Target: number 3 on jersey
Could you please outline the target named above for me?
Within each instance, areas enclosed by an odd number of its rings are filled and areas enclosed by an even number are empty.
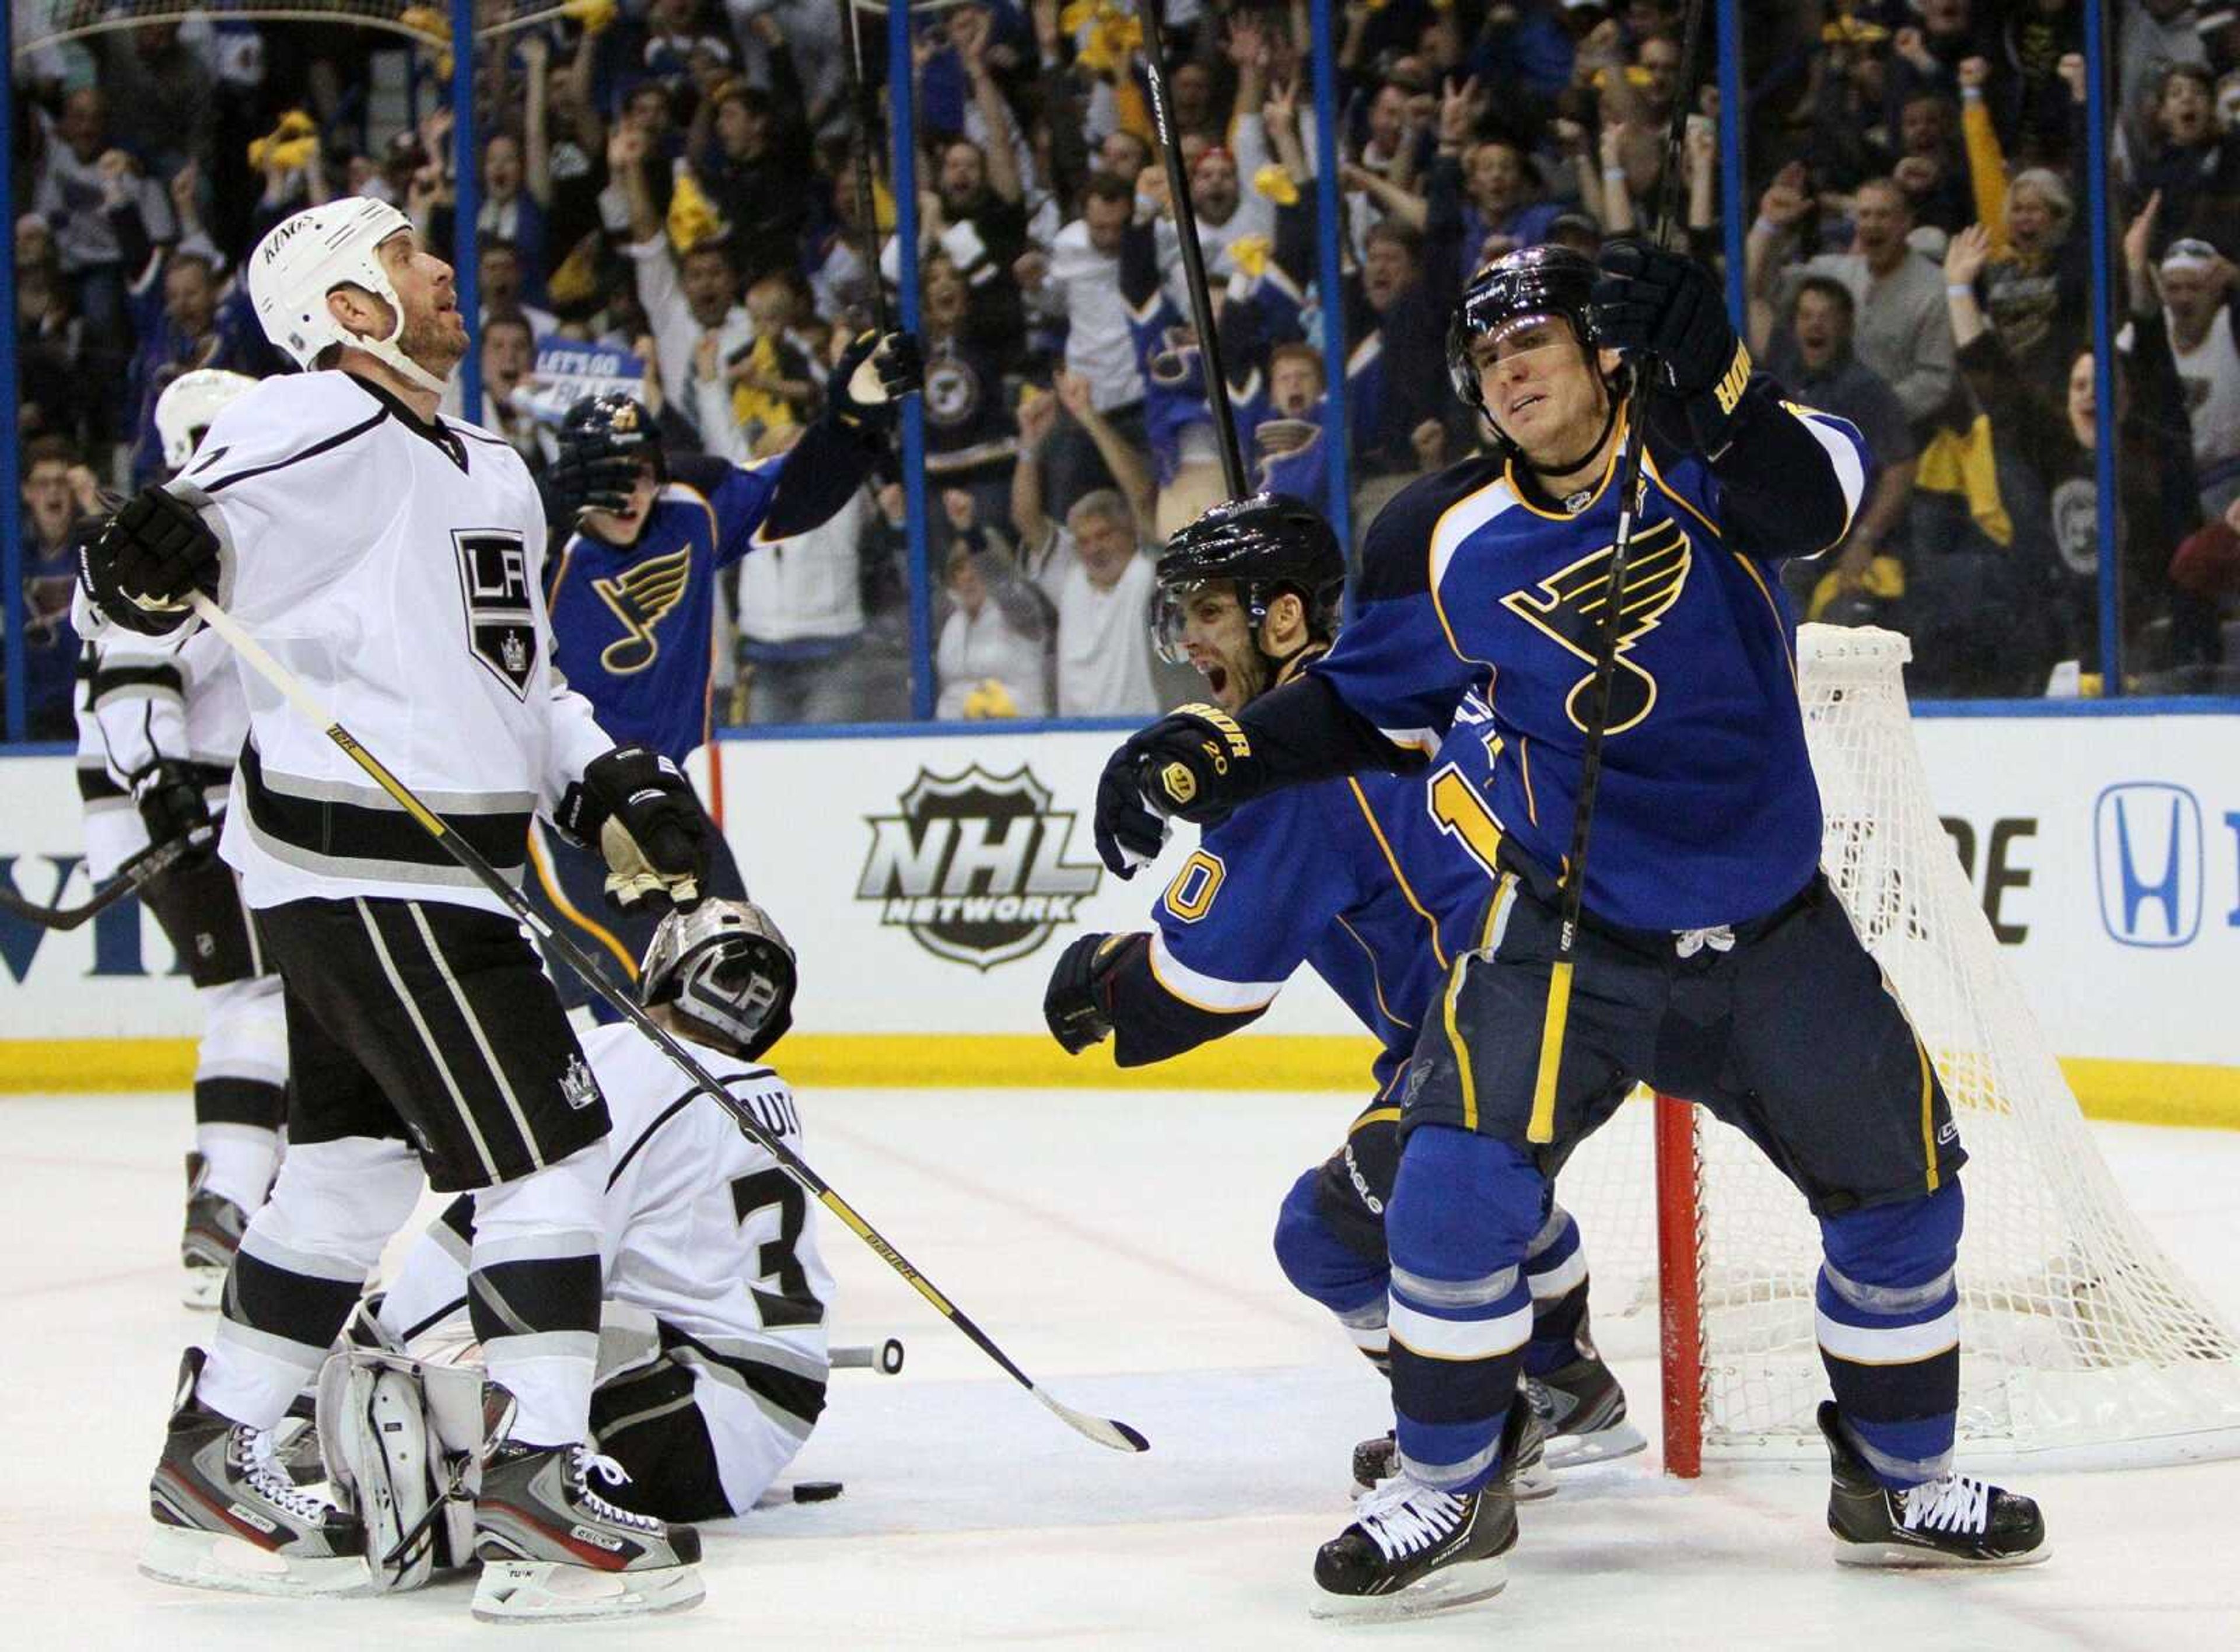
[[[765,1329],[818,1323],[823,1318],[823,1305],[811,1290],[796,1250],[805,1220],[806,1197],[801,1186],[783,1170],[770,1169],[737,1178],[731,1183],[735,1212],[743,1229],[762,1213],[774,1209],[778,1212],[777,1237],[759,1246],[758,1264],[763,1272],[750,1288]]]

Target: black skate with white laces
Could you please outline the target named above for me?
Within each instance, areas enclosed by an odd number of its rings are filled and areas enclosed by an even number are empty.
[[[273,1433],[235,1422],[199,1403],[194,1391],[206,1356],[191,1348],[183,1357],[177,1393],[163,1454],[150,1482],[150,1511],[157,1525],[143,1549],[138,1569],[150,1578],[190,1587],[282,1595],[335,1595],[367,1592],[372,1582],[363,1556],[363,1533],[359,1522],[323,1497],[295,1484],[276,1454]]]
[[[1516,1502],[1539,1501],[1554,1495],[1558,1488],[1551,1472],[1554,1466],[1537,1406],[1533,1416],[1520,1428],[1513,1451],[1505,1449],[1503,1472]],[[1389,1432],[1361,1442],[1353,1449],[1352,1463],[1355,1497],[1363,1496],[1399,1471],[1396,1434]]]
[[[2020,1566],[2048,1560],[2043,1519],[2035,1501],[1968,1475],[1952,1474],[1903,1490],[1892,1490],[1880,1484],[1862,1456],[1843,1434],[1836,1405],[1823,1401],[1817,1416],[1830,1450],[1832,1482],[1827,1522],[1837,1541],[1836,1558],[1842,1564],[1890,1568]]]
[[[206,1189],[207,1164],[203,1154],[191,1150],[185,1156],[189,1192],[180,1249],[186,1276],[182,1301],[190,1309],[214,1309],[218,1306],[224,1282],[250,1216],[238,1203]]]
[[[1317,1592],[1309,1609],[1317,1618],[1366,1621],[1410,1617],[1487,1600],[1506,1588],[1505,1555],[1517,1542],[1515,1498],[1505,1474],[1477,1491],[1457,1495],[1424,1485],[1403,1472],[1388,1479],[1358,1502],[1354,1522],[1318,1550],[1313,1569]],[[1504,1457],[1536,1426],[1529,1405],[1520,1394],[1504,1421],[1502,1441]]]
[[[494,1446],[483,1462],[475,1504],[475,1549],[483,1566],[472,1610],[477,1618],[504,1622],[552,1622],[684,1610],[705,1598],[698,1566],[702,1549],[697,1529],[624,1509],[600,1495],[590,1484],[594,1475],[610,1488],[627,1482],[621,1466],[584,1445],[538,1447],[507,1441]]]

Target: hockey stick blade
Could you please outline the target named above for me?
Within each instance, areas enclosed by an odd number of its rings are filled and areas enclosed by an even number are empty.
[[[0,888],[0,912],[50,930],[65,932],[75,929],[141,889],[178,863],[192,849],[201,848],[189,836],[151,845],[120,866],[116,875],[94,896],[75,907],[40,906],[25,900],[7,888]],[[206,839],[208,828],[201,830]]]
[[[652,1043],[695,1089],[723,1110],[744,1134],[1007,1374],[1077,1432],[1110,1449],[1138,1453],[1149,1448],[1142,1434],[1116,1422],[1091,1417],[1050,1398],[971,1318],[950,1301],[786,1142],[772,1134],[752,1109],[717,1082],[679,1040],[652,1019],[635,998],[609,980],[573,938],[555,928],[489,861],[361,743],[307,688],[273,657],[254,636],[206,595],[196,591],[189,599],[195,612],[237,655],[358,766],[520,923],[572,969],[599,998]]]
[[[1108,1449],[1128,1453],[1144,1453],[1150,1449],[1148,1439],[1131,1426],[1114,1419],[1097,1417],[1064,1404],[1036,1384],[1030,1384],[1030,1392],[1063,1422],[1081,1435]]]

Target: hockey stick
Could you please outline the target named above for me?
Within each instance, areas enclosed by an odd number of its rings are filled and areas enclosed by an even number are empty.
[[[1149,1449],[1145,1436],[1124,1422],[1090,1416],[1059,1402],[1027,1376],[977,1324],[951,1302],[787,1145],[766,1129],[748,1107],[730,1094],[671,1034],[654,1022],[630,995],[615,987],[570,937],[556,930],[507,879],[357,742],[320,702],[236,621],[206,596],[197,591],[190,597],[193,610],[250,667],[316,726],[557,956],[563,960],[618,1015],[654,1042],[674,1066],[737,1122],[743,1132],[1012,1378],[1076,1431],[1109,1449],[1138,1453]]]
[[[73,929],[144,887],[178,863],[188,853],[203,846],[192,841],[197,834],[208,839],[207,828],[199,832],[151,845],[124,863],[110,883],[87,901],[75,907],[36,906],[8,889],[0,886],[0,912],[50,930],[63,931]]]
[[[1626,435],[1617,473],[1619,511],[1603,606],[1597,630],[1593,677],[1570,843],[1560,892],[1557,949],[1551,969],[1527,1141],[1539,1145],[1551,1142],[1583,895],[1589,846],[1602,767],[1624,601],[1624,581],[1642,497],[1648,382],[1654,363],[1646,356],[1633,364]],[[1686,120],[1690,110],[1704,0],[1689,0],[1651,235],[1652,244],[1662,245],[1668,227],[1677,216]]]
[[[876,332],[882,338],[891,330],[881,267],[871,147],[877,112],[863,74],[860,31],[855,0],[837,0],[842,19],[842,56],[847,87],[856,112],[856,132],[852,149],[855,210],[863,259],[870,288]]]
[[[1143,30],[1146,76],[1154,123],[1161,150],[1199,350],[1208,401],[1214,416],[1219,453],[1228,496],[1231,500],[1245,498],[1249,490],[1216,330],[1195,215],[1172,112],[1160,18],[1161,0],[1137,0]]]

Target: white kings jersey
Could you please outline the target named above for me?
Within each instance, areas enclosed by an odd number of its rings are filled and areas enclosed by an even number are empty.
[[[834,1286],[816,1245],[815,1202],[714,1102],[697,1094],[649,1038],[626,1024],[595,1028],[580,1041],[613,1119],[610,1176],[602,1207],[600,1246],[610,1327],[617,1302],[652,1316],[663,1353],[696,1375],[694,1396],[715,1444],[725,1491],[734,1509],[745,1509],[804,1443],[821,1409],[829,1372],[827,1330]],[[463,1197],[413,1243],[387,1289],[380,1320],[415,1353],[430,1356],[466,1335],[468,1247],[458,1227],[470,1200]],[[772,1069],[692,1043],[693,1053],[786,1147],[801,1151],[800,1123],[790,1089]],[[609,1337],[603,1334],[602,1380],[609,1374]]]
[[[424,423],[397,398],[341,370],[269,378],[221,411],[190,465],[166,486],[199,506],[222,545],[220,603],[380,761],[503,871],[518,879],[531,812],[554,806],[564,787],[612,744],[554,667],[542,578],[546,533],[539,495],[519,455],[501,438],[467,423]],[[303,898],[369,896],[444,900],[498,912],[500,905],[331,741],[253,672],[241,667],[250,723],[220,846],[254,909]]]
[[[226,808],[233,769],[248,730],[247,702],[230,649],[212,632],[149,639],[119,629],[85,649],[80,662],[76,697],[77,783],[85,819],[88,872],[98,883],[113,876],[121,864],[148,845],[148,835],[130,795],[132,777],[161,759],[191,764],[213,816]]]

